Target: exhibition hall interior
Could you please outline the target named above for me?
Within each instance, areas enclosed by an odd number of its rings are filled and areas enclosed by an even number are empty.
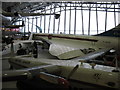
[[[2,90],[9,89],[23,90],[26,89],[47,89],[70,90],[78,90],[95,89],[100,90],[111,89],[120,90],[120,1],[115,1],[111,0],[107,1],[100,1],[96,0],[90,1],[86,0],[72,1],[64,0],[66,1],[37,1],[33,2],[29,1],[17,1],[11,2],[6,0],[1,2],[0,15],[1,16],[0,21],[1,41],[1,57],[2,71],[1,75],[2,85]]]

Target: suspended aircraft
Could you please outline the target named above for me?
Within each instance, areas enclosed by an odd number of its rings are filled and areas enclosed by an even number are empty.
[[[23,17],[30,16],[34,16],[47,15],[55,15],[55,19],[58,19],[60,16],[60,14],[52,13],[30,13],[16,12],[7,12],[3,10],[1,10],[0,18],[1,16],[0,21],[2,21],[2,26],[4,26],[4,28],[17,28],[25,26],[23,19],[22,21],[22,25],[13,25],[14,23],[19,21],[21,20],[17,20]],[[10,19],[11,16],[12,19]],[[8,17],[9,17],[9,18],[8,19]]]
[[[40,41],[40,45],[33,45],[33,53],[31,54],[26,55],[12,56],[9,58],[9,62],[12,68],[15,68],[16,70],[7,71],[3,71],[2,77],[3,81],[11,81],[18,80],[18,84],[17,82],[18,87],[22,86],[30,88],[30,86],[33,86],[33,88],[43,88],[43,84],[40,82],[46,82],[47,84],[48,85],[48,81],[50,86],[47,87],[50,88],[51,86],[55,86],[57,87],[70,89],[79,88],[79,89],[84,88],[89,88],[93,87],[99,89],[107,88],[118,89],[120,88],[119,71],[120,73],[119,65],[118,61],[119,61],[119,43],[120,39],[119,34],[115,34],[119,36],[115,37],[103,36],[87,36],[56,34],[45,34],[39,33],[41,34],[31,34],[30,39],[34,40],[35,42]],[[112,63],[114,63],[114,66],[107,65],[105,64],[108,59],[112,59]],[[15,53],[14,50],[14,44],[11,48],[11,53]],[[32,80],[38,80],[33,82],[32,84]],[[119,31],[118,28],[117,31]],[[96,59],[101,59],[99,60]]]
[[[21,25],[12,25],[16,22],[18,21],[16,21],[12,22],[14,21],[10,19],[10,16],[9,18],[1,14],[0,13],[0,18],[1,16],[0,21],[2,21],[2,24],[1,24],[3,28],[11,28],[9,29],[13,28],[17,28],[25,26],[24,22],[23,20]]]

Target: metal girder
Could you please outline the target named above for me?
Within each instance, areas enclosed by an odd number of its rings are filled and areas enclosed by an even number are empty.
[[[62,7],[64,11],[66,9],[63,7],[76,7],[76,9],[78,9],[82,7],[83,10],[89,10],[90,7],[92,11],[93,9],[93,11],[97,8],[102,9],[99,11],[105,11],[105,9],[109,9],[107,11],[111,10],[109,11],[114,12],[114,8],[116,11],[117,12],[119,12],[120,6],[120,1],[114,2],[85,2],[75,1],[77,2],[73,1],[75,2],[6,2],[2,3],[2,5],[5,11],[7,11],[11,12],[9,11],[16,12],[14,11],[19,12],[17,11],[22,12],[33,12],[37,10],[41,10],[45,9],[45,8],[45,7],[49,7],[51,5],[56,6],[51,8],[46,8],[46,9],[47,10],[55,8],[59,8]],[[117,5],[117,7],[114,7],[114,5]]]

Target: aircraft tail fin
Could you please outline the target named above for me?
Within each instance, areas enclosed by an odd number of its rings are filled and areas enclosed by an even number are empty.
[[[100,34],[94,35],[97,36],[105,36],[116,37],[120,37],[120,24],[114,28],[111,29],[107,31]]]

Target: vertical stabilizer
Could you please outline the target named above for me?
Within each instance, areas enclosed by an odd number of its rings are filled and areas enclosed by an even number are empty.
[[[109,30],[100,34],[94,35],[97,36],[103,36],[116,37],[120,37],[120,25],[119,23],[117,27],[116,25],[116,27]]]

